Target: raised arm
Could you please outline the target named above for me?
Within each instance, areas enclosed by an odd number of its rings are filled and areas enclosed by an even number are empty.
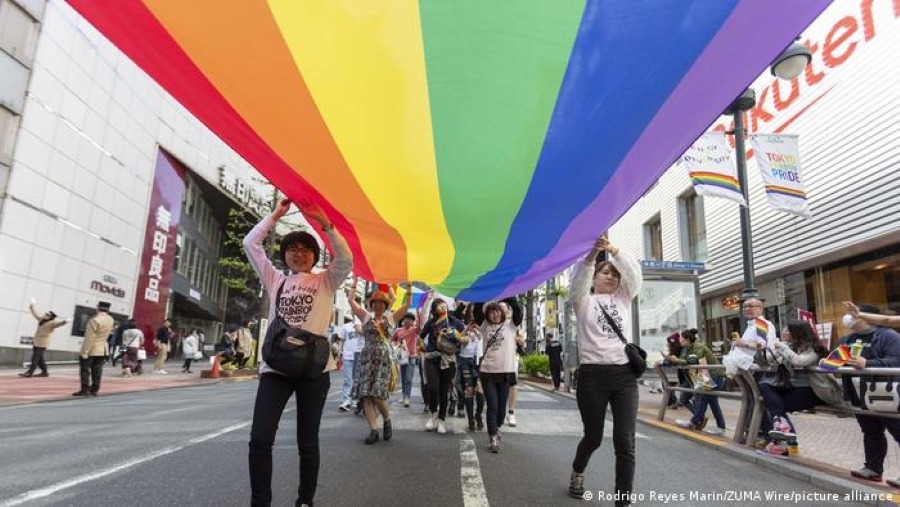
[[[356,301],[356,294],[358,279],[357,275],[352,278],[351,286],[347,294],[348,301],[355,316],[361,320],[359,321],[365,322],[368,316],[368,312]]]
[[[893,316],[861,312],[856,304],[849,301],[844,301],[843,303],[849,314],[855,317],[855,318],[863,320],[873,325],[879,325],[891,327],[900,328],[900,316]]]
[[[412,288],[410,284],[409,288],[404,295],[402,305],[398,309],[393,312],[393,321],[399,324],[400,320],[406,315],[410,306],[412,297]],[[391,293],[393,294],[393,289],[391,289]]]
[[[36,320],[40,321],[43,317],[37,310],[35,306],[36,302],[32,297],[30,304],[29,303],[29,308],[32,314]]]
[[[485,320],[484,309],[484,302],[478,302],[476,303],[471,303],[473,315],[473,319],[478,326],[481,326]]]
[[[639,293],[642,283],[642,273],[640,264],[629,252],[622,251],[607,242],[607,251],[610,255],[609,260],[621,274],[621,279],[618,291],[622,292],[625,298],[629,300],[633,298]]]
[[[505,299],[502,301],[507,303],[510,307],[512,311],[512,323],[517,327],[522,323],[524,316],[522,307],[517,298],[513,296]]]
[[[283,199],[271,214],[263,218],[247,235],[243,241],[243,247],[249,261],[267,289],[271,288],[274,284],[278,271],[267,255],[263,246],[263,242],[279,219],[286,214],[291,204],[288,199]]]

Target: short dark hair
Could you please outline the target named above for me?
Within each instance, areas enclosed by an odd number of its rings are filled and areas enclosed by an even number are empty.
[[[414,313],[410,312],[408,312],[401,318],[399,322],[402,324],[405,320],[409,319],[413,320],[414,323],[416,318],[416,317]]]
[[[699,332],[698,329],[692,328],[686,330],[681,333],[681,336],[693,343],[697,340]]]
[[[307,232],[303,231],[294,231],[287,234],[281,238],[279,250],[279,258],[286,266],[286,260],[285,258],[287,250],[298,244],[305,246],[313,251],[314,258],[313,265],[318,264],[320,256],[320,248],[314,236]]]
[[[506,313],[501,306],[499,302],[491,302],[486,305],[484,309],[484,313],[485,321],[489,323],[493,324],[488,317],[491,311],[495,310],[499,312],[501,316],[500,323],[504,323],[506,319]]]

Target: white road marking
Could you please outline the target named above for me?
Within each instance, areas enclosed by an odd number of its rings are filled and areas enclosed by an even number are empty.
[[[460,440],[461,475],[462,494],[464,503],[464,507],[489,507],[489,504],[483,482],[474,441],[469,436]]]
[[[81,476],[46,487],[29,491],[12,499],[0,504],[5,507],[10,507],[22,504],[30,501],[49,496],[63,490],[113,474],[135,466],[181,450],[194,445],[213,439],[225,434],[244,428],[250,425],[252,421],[247,421],[224,428],[218,431],[189,440],[183,444],[167,448],[137,459],[131,460],[109,468]]]

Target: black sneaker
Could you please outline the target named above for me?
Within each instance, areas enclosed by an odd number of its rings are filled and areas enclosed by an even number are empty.
[[[584,475],[577,473],[573,471],[570,478],[570,482],[568,490],[569,495],[574,498],[580,499],[584,499],[584,495],[585,491],[584,486]]]
[[[371,430],[369,435],[365,440],[365,444],[370,445],[368,444],[373,444],[379,441],[379,434],[377,430]]]
[[[481,416],[477,416],[476,419],[476,424],[477,428],[479,431],[484,429],[484,425],[483,420]]]
[[[476,425],[474,420],[470,421],[469,422],[468,427],[468,431],[473,432],[476,430]]]
[[[448,414],[449,416],[453,416],[456,414],[456,410],[454,406],[450,406],[448,409]]]
[[[85,391],[79,391],[72,393],[72,396],[77,397],[85,397],[90,396],[90,393]]]
[[[49,377],[49,373],[47,372],[42,372],[33,376],[37,377]]]

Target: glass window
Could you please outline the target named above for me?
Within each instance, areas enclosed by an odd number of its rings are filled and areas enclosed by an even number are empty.
[[[647,362],[651,364],[661,359],[667,350],[666,337],[672,333],[698,327],[697,297],[695,283],[691,281],[659,280],[644,280],[638,300],[638,307],[640,328],[639,345],[648,352]]]
[[[663,260],[662,232],[660,215],[658,215],[644,224],[644,254],[646,260],[654,260],[659,261]]]
[[[19,116],[4,107],[0,106],[0,162],[7,164],[11,164],[12,156],[19,119]]]
[[[13,2],[4,0],[0,5],[0,47],[15,58],[24,63],[29,64],[33,58],[38,30],[38,23],[24,10]]]
[[[703,262],[707,261],[707,240],[703,200],[692,189],[689,193],[679,198],[679,221],[682,252],[682,259],[686,261]]]

